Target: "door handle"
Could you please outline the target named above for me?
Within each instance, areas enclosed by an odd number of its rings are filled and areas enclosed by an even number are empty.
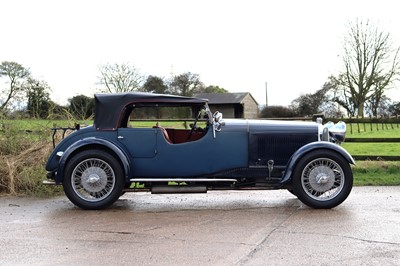
[[[118,136],[117,139],[122,140],[125,138],[122,136]]]

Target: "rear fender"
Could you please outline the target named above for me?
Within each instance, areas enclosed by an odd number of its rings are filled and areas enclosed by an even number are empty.
[[[322,141],[318,141],[320,142],[313,142],[306,145],[297,150],[292,156],[289,161],[287,165],[285,173],[281,182],[283,184],[291,181],[291,177],[295,167],[300,159],[306,154],[312,151],[319,149],[325,149],[332,150],[338,153],[344,157],[349,163],[355,165],[355,161],[352,157],[345,149],[338,145],[330,142]]]
[[[64,176],[65,168],[70,158],[77,152],[81,149],[90,148],[101,148],[105,149],[110,150],[114,153],[121,163],[122,168],[123,166],[124,176],[125,179],[128,183],[131,169],[130,168],[130,162],[129,158],[125,152],[119,147],[115,144],[109,141],[100,138],[92,137],[82,139],[69,146],[69,148],[65,151],[60,159],[55,181],[56,181],[56,184],[61,184],[63,180]]]

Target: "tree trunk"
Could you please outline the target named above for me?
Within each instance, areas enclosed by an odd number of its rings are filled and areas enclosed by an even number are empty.
[[[362,102],[359,104],[358,111],[358,117],[363,118],[364,118],[364,102]]]

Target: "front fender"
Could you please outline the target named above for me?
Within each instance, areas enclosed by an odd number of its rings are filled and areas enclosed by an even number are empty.
[[[281,182],[283,184],[288,182],[291,180],[291,176],[297,163],[305,154],[314,150],[321,149],[327,149],[332,150],[338,153],[344,157],[349,163],[355,165],[355,161],[352,157],[345,149],[338,145],[330,142],[322,141],[318,141],[320,142],[313,142],[306,145],[297,150],[292,156],[289,160],[289,161],[287,165],[286,170]]]
[[[60,159],[55,180],[57,184],[61,184],[63,180],[65,168],[68,161],[75,151],[84,147],[101,146],[111,150],[116,154],[121,162],[121,165],[123,168],[125,176],[125,180],[129,180],[130,168],[130,162],[129,158],[125,152],[119,147],[114,143],[104,139],[93,137],[89,137],[87,138],[81,139],[69,146],[67,150],[66,149]]]

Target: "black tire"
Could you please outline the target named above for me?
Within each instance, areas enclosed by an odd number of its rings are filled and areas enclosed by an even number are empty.
[[[114,203],[122,193],[125,183],[123,176],[123,171],[121,166],[114,156],[102,150],[85,150],[73,156],[66,165],[63,183],[64,191],[69,200],[77,206],[83,209],[88,209],[92,210],[103,209]]]
[[[336,207],[346,199],[350,193],[353,185],[353,176],[351,168],[348,161],[342,156],[336,152],[323,149],[310,152],[300,159],[294,170],[292,178],[293,192],[302,202],[310,207],[318,209],[328,209]]]
[[[129,189],[132,183],[133,182],[127,182],[129,183],[125,183],[124,188],[125,189]],[[120,196],[122,196],[127,192],[124,191],[122,191]]]
[[[288,189],[287,189],[291,194],[297,197],[297,196],[294,192],[292,188]]]

